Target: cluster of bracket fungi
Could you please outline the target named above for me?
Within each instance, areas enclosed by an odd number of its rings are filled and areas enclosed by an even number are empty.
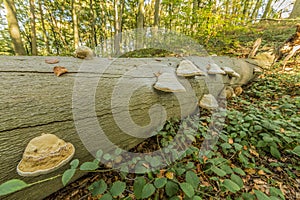
[[[176,76],[183,77],[189,77],[200,76],[221,74],[222,75],[227,75],[231,77],[235,77],[239,78],[241,76],[232,69],[228,67],[220,67],[214,63],[209,64],[207,67],[207,71],[203,71],[197,67],[194,63],[189,60],[182,60],[179,64],[176,70],[176,73],[172,72],[164,72],[157,76],[157,80],[153,87],[158,90],[166,92],[186,92],[185,88],[181,84],[178,80]],[[205,109],[211,110],[218,108],[218,102],[212,94],[205,94],[199,102],[199,106]],[[229,98],[236,95],[237,92],[239,95],[242,89],[238,87],[234,89],[228,86],[226,89],[226,97]]]

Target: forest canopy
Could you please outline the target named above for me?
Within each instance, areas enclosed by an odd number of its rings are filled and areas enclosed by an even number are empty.
[[[27,1],[15,0],[2,0],[0,6],[0,55],[72,55],[75,49],[81,45],[86,45],[99,52],[108,52],[115,55],[120,49],[121,37],[114,38],[119,33],[138,28],[155,27],[172,31],[192,37],[204,45],[208,43],[211,39],[228,31],[240,29],[245,29],[247,24],[251,24],[266,19],[278,19],[288,15],[292,11],[291,17],[295,18],[299,17],[299,0],[295,2],[287,0],[212,0],[208,1],[194,0],[108,0],[104,1],[96,0],[66,0],[68,1],[54,0],[45,1],[39,0],[31,0]]]

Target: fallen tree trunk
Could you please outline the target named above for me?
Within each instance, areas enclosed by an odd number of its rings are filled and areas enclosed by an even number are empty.
[[[193,62],[205,72],[208,63],[214,62],[218,65],[230,67],[240,74],[240,78],[232,78],[222,75],[198,76],[194,78],[178,78],[179,82],[194,92],[186,95],[178,102],[176,95],[154,90],[153,85],[157,79],[155,74],[174,70],[180,58],[140,59],[123,59],[112,60],[100,58],[84,61],[73,58],[61,57],[59,65],[68,68],[68,73],[56,78],[52,71],[53,65],[45,64],[45,57],[0,57],[0,141],[1,145],[0,154],[1,165],[0,170],[0,184],[14,178],[21,179],[29,183],[63,173],[70,166],[65,166],[58,170],[49,174],[36,177],[20,177],[16,172],[16,167],[22,156],[24,149],[31,139],[44,133],[51,133],[74,145],[76,150],[74,158],[78,158],[82,162],[94,159],[86,148],[98,145],[97,141],[82,141],[82,133],[94,134],[95,126],[100,125],[111,142],[125,149],[130,149],[145,139],[145,133],[152,131],[155,125],[155,120],[150,118],[148,112],[154,104],[160,104],[166,111],[166,119],[183,117],[194,113],[198,105],[198,101],[204,94],[211,93],[215,96],[219,95],[225,84],[238,86],[246,84],[255,77],[255,66],[245,61],[226,57],[189,57]],[[61,179],[56,179],[35,185],[22,191],[6,196],[6,199],[42,199],[63,187]],[[116,122],[122,117],[129,117],[127,112],[135,124],[145,128],[133,130],[130,136],[123,131],[131,127],[130,121],[124,118],[124,124]],[[123,89],[128,87],[128,96],[122,96]],[[90,102],[94,102],[94,106],[90,106]],[[98,120],[96,125],[92,120]],[[82,175],[78,174],[74,179]],[[210,81],[208,86],[206,80]]]

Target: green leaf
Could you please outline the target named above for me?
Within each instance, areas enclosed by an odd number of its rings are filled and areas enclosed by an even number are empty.
[[[234,182],[241,188],[244,186],[243,180],[238,176],[234,174],[231,174],[231,175],[230,179]]]
[[[93,197],[94,196],[98,196],[96,195],[103,194],[107,189],[107,185],[103,179],[102,179],[99,181],[95,182],[87,188],[92,192]]]
[[[103,153],[102,149],[101,149],[97,151],[96,153],[96,157],[99,161],[100,160],[103,154]]]
[[[224,143],[220,145],[223,149],[230,149],[231,147],[232,146],[228,143]]]
[[[212,166],[210,169],[219,176],[222,177],[226,175],[226,172],[219,168],[215,166]]]
[[[137,177],[134,182],[133,188],[135,197],[138,199],[141,199],[142,197],[142,192],[143,188],[146,184],[146,181],[144,177]]]
[[[66,170],[63,174],[62,179],[63,186],[66,186],[70,180],[71,180],[74,175],[76,171],[76,169],[70,169]]]
[[[300,145],[298,146],[296,146],[292,151],[293,153],[300,157]]]
[[[233,170],[234,172],[239,174],[243,176],[247,174],[240,168],[233,168]]]
[[[111,195],[114,196],[118,196],[123,193],[126,187],[126,183],[125,182],[117,181],[115,182],[114,182],[110,190]]]
[[[6,195],[23,189],[30,186],[30,185],[21,180],[17,179],[14,179],[10,180],[0,185],[0,196]]]
[[[277,197],[278,196],[283,199],[285,199],[284,195],[280,189],[274,187],[270,187],[270,195]]]
[[[242,193],[243,200],[255,200],[255,196],[249,193]]]
[[[240,190],[241,188],[234,182],[229,179],[225,179],[222,184],[223,184],[223,186],[229,190],[229,191],[234,193]]]
[[[186,174],[185,178],[187,183],[189,183],[194,187],[192,188],[197,189],[200,182],[200,180],[196,173],[192,171],[187,171]]]
[[[194,196],[195,192],[194,193],[194,189],[191,184],[187,183],[180,183],[180,187],[182,190],[186,195],[186,196],[190,198]]]
[[[282,158],[281,157],[281,155],[278,149],[272,146],[270,146],[270,151],[271,155],[278,159]]]
[[[264,193],[258,190],[254,190],[256,196],[258,200],[270,200],[270,198]]]
[[[153,195],[155,191],[155,187],[153,186],[154,185],[149,183],[145,185],[142,190],[142,198],[145,199],[143,198],[148,198],[152,195]]]
[[[70,164],[71,165],[71,169],[76,169],[77,168],[79,164],[79,160],[78,159],[74,159]]]
[[[163,177],[161,178],[156,178],[154,182],[154,184],[156,188],[161,188],[165,186],[167,182],[167,178]]]
[[[195,196],[191,199],[194,200],[201,200],[203,199],[199,196]]]
[[[179,189],[178,184],[171,181],[168,181],[165,187],[166,194],[170,197],[175,195],[178,191]]]
[[[101,200],[112,200],[113,199],[111,195],[112,194],[107,193],[103,195],[100,199]]]
[[[87,162],[83,163],[80,167],[80,170],[85,171],[91,171],[95,170],[99,167],[97,163],[93,162]]]

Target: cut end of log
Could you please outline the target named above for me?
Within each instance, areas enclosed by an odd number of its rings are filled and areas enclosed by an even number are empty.
[[[40,136],[32,139],[28,144],[23,154],[22,160],[20,162],[17,167],[17,171],[20,176],[36,176],[49,173],[61,167],[70,161],[74,155],[75,151],[74,147],[71,143],[67,143],[63,140],[52,134],[43,134]]]

